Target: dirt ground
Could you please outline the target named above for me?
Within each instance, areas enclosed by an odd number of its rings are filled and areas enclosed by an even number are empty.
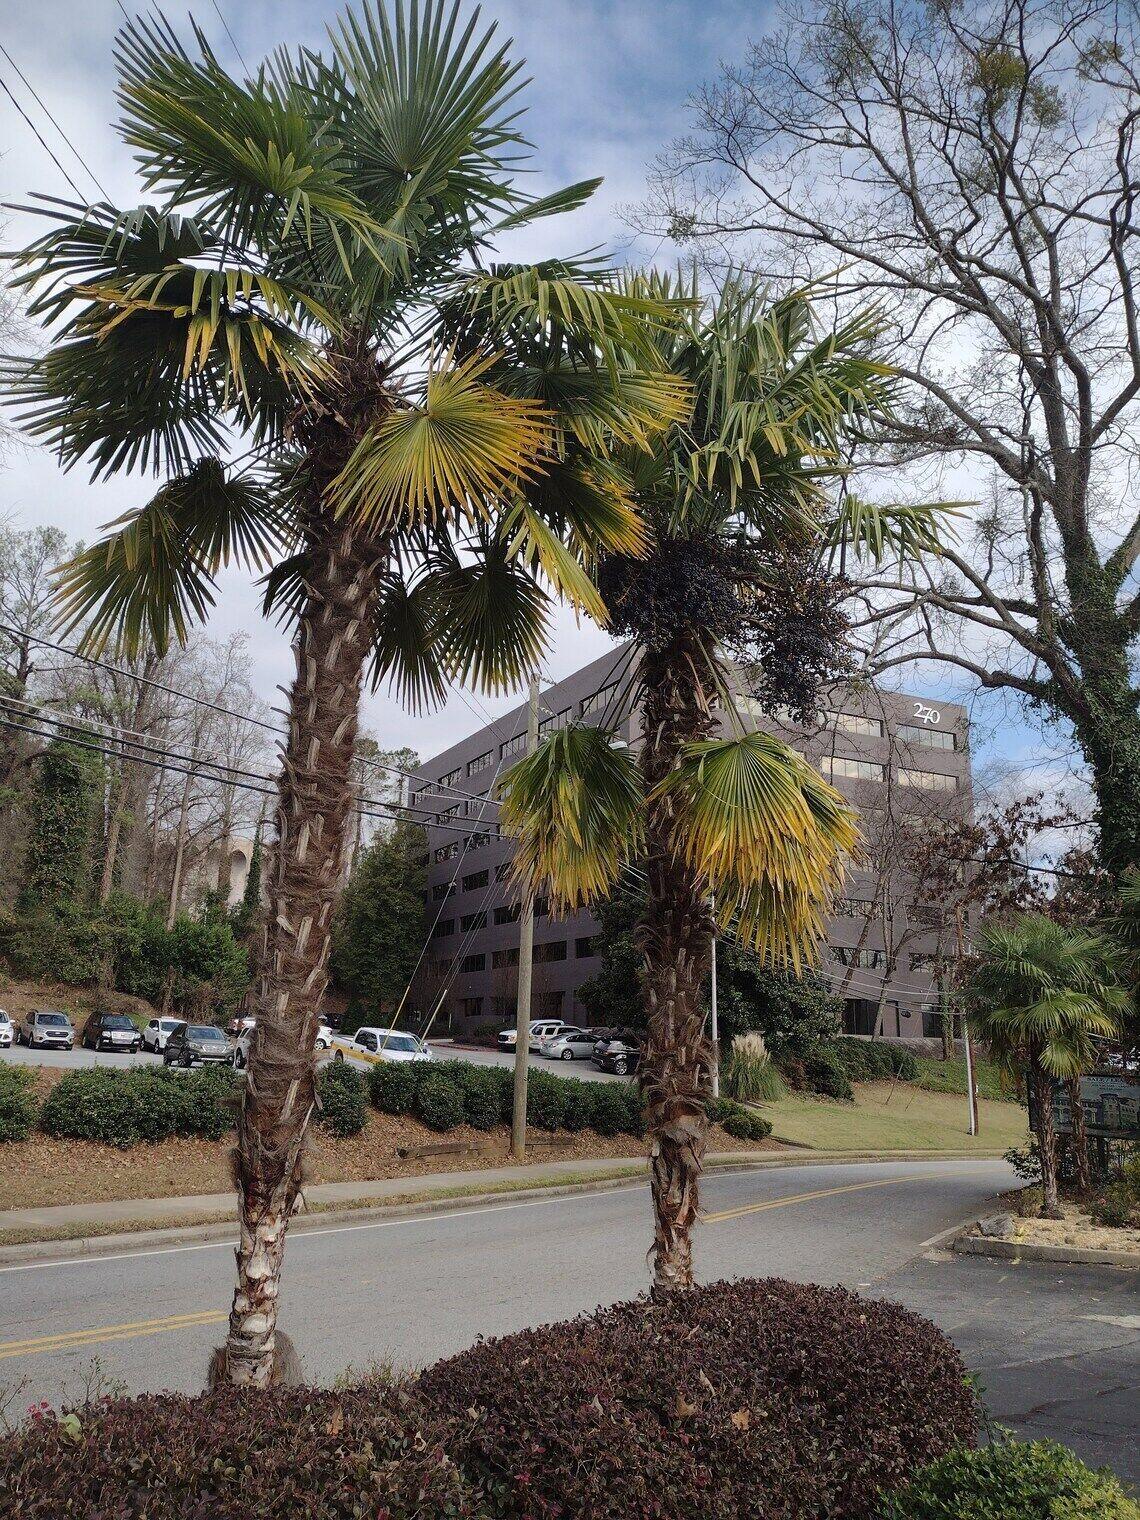
[[[180,1197],[223,1192],[230,1190],[230,1142],[180,1138],[123,1150],[87,1141],[69,1141],[35,1134],[30,1140],[0,1145],[0,1209],[50,1206],[71,1203],[154,1197]],[[413,1120],[370,1111],[368,1126],[357,1136],[337,1140],[314,1129],[306,1163],[306,1180],[309,1184],[422,1176],[441,1171],[463,1171],[511,1164],[507,1126],[482,1135],[464,1125],[441,1136]],[[604,1137],[587,1132],[575,1135],[558,1134],[555,1145],[534,1144],[528,1148],[528,1161],[627,1157],[644,1153],[644,1142],[627,1135]],[[490,1141],[486,1151],[403,1158],[397,1152],[436,1143]],[[714,1151],[782,1150],[782,1146],[770,1140],[758,1144],[738,1141],[714,1125],[709,1146]]]
[[[1140,1229],[1097,1225],[1080,1206],[1069,1203],[1062,1203],[1063,1220],[1051,1220],[1034,1217],[1017,1217],[1012,1234],[1008,1238],[1016,1242],[1043,1245],[1066,1245],[1084,1248],[1137,1252],[1137,1264],[1140,1265]]]
[[[145,999],[95,988],[79,988],[62,983],[14,981],[0,974],[0,1006],[18,1023],[28,1011],[49,1008],[68,1013],[75,1022],[82,1022],[91,1011],[122,1013],[144,1023],[157,1015],[158,1010]]]

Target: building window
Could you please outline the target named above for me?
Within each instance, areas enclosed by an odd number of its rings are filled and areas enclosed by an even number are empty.
[[[845,966],[881,970],[885,964],[885,954],[882,950],[854,949],[848,947],[832,946],[830,950],[831,954],[838,963]]]
[[[911,971],[933,972],[936,965],[937,957],[931,953],[912,953],[909,958],[910,967]]]
[[[618,682],[607,685],[583,699],[580,704],[580,714],[584,717],[591,714],[605,712],[618,689]]]
[[[487,919],[485,910],[464,915],[460,919],[461,930],[466,932],[485,928]]]
[[[879,763],[842,757],[823,756],[820,763],[822,774],[832,780],[846,779],[853,780],[882,781],[885,776],[886,766]]]
[[[460,1000],[461,1014],[466,1019],[478,1019],[482,1014],[484,999],[480,997],[468,997]]]
[[[492,951],[492,969],[498,969],[517,966],[519,962],[519,951],[518,947]]]
[[[500,906],[494,909],[493,920],[496,925],[510,924],[518,921],[522,906],[518,903],[513,903]]]
[[[469,817],[478,821],[482,821],[483,815],[489,801],[484,795],[470,799],[465,805],[464,812]]]
[[[446,820],[459,817],[462,804],[457,803],[445,809],[437,815],[437,823],[441,824]]]
[[[517,1013],[517,998],[496,995],[493,999],[493,1010],[496,1018],[513,1018]]]
[[[883,726],[881,720],[839,712],[830,712],[825,715],[837,731],[859,737],[867,737],[882,738]]]
[[[958,785],[958,777],[949,774],[902,768],[898,768],[897,777],[900,784],[932,791],[949,792],[957,791]]]
[[[435,863],[439,863],[455,857],[459,852],[459,845],[458,841],[453,841],[448,844],[436,848],[434,855]]]
[[[525,731],[500,744],[500,756],[504,759],[524,751],[527,743],[527,735]]]
[[[460,780],[462,776],[462,767],[458,767],[440,778],[438,784],[439,788],[446,788],[452,786]]]
[[[956,737],[953,731],[927,727],[922,725],[908,724],[903,723],[896,726],[896,734],[902,741],[934,749],[953,751],[957,748]]]
[[[571,720],[572,710],[568,708],[549,716],[540,721],[539,728],[540,736],[565,726]]]
[[[489,872],[487,869],[466,875],[462,879],[462,886],[464,891],[471,891],[487,885],[489,880]]]
[[[577,938],[575,942],[575,952],[576,958],[588,958],[593,956],[597,953],[595,947],[595,940],[593,936]]]
[[[454,894],[456,890],[454,882],[437,883],[432,890],[432,900],[439,901]]]
[[[474,953],[464,957],[460,964],[460,971],[464,973],[482,972],[486,968],[486,953]]]
[[[466,847],[471,850],[476,850],[487,846],[491,841],[491,834],[488,832],[472,833],[465,841]]]
[[[433,937],[446,937],[454,932],[455,924],[454,918],[453,919],[442,920],[436,924],[432,932]]]
[[[534,947],[534,963],[542,963],[564,961],[567,957],[567,945],[566,940],[549,942]]]
[[[505,880],[510,873],[512,862],[508,859],[495,867],[495,878],[496,882],[501,882]]]
[[[466,769],[469,778],[492,765],[496,753],[491,749],[477,756],[468,762]]]
[[[873,900],[849,898],[841,898],[836,900],[833,911],[835,917],[854,918],[866,918],[874,906]]]
[[[534,899],[533,912],[535,918],[548,916],[549,912],[549,904],[546,897],[541,896]]]

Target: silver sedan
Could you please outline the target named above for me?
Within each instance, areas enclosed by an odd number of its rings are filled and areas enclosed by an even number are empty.
[[[585,1030],[573,1028],[564,1028],[555,1035],[541,1042],[538,1050],[546,1058],[567,1061],[578,1059],[591,1059],[596,1041],[596,1037]]]

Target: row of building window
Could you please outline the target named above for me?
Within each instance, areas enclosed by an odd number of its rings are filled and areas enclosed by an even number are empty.
[[[856,949],[838,946],[829,946],[829,953],[837,963],[846,967],[854,967],[880,971],[886,968],[886,952],[878,949]],[[937,957],[934,953],[914,952],[909,955],[909,967],[911,971],[933,971],[937,963]]]
[[[956,735],[952,730],[939,729],[920,724],[898,723],[895,727],[895,735],[904,742],[934,749],[953,751],[957,748]],[[884,734],[884,722],[880,719],[838,712],[830,712],[823,714],[835,730],[857,737],[883,738]]]
[[[884,782],[886,778],[887,766],[882,763],[845,757],[823,756],[820,762],[821,773],[833,781],[842,779]],[[933,791],[953,792],[958,789],[958,777],[944,773],[897,767],[895,773],[898,784]]]

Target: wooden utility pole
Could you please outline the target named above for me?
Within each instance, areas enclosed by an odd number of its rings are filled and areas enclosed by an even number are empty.
[[[528,892],[521,908],[518,975],[512,1133],[512,1154],[519,1163],[525,1159],[528,1060],[531,993],[532,983],[534,906],[533,894]],[[526,753],[531,756],[537,748],[539,724],[539,675],[535,671],[530,678]]]
[[[962,1026],[965,1051],[967,1091],[969,1110],[969,1134],[976,1137],[980,1130],[978,1098],[974,1070],[972,1042],[967,1018],[964,1012],[962,1018]],[[955,917],[959,968],[964,964],[966,953],[962,908],[960,904],[955,904]]]

